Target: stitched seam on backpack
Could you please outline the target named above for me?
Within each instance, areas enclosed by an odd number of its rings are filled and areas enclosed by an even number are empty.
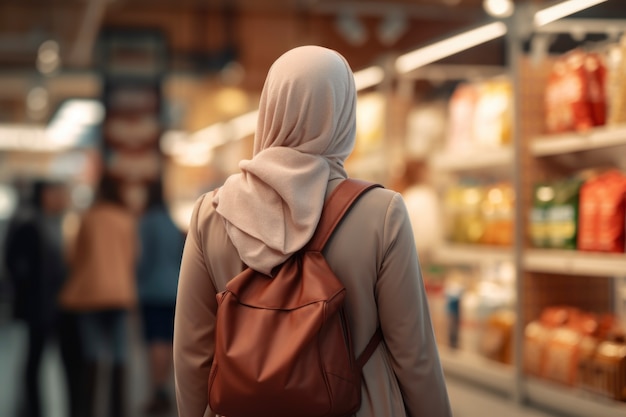
[[[339,375],[333,372],[327,371],[327,374],[331,375],[344,381],[348,382],[352,384],[354,384],[354,381],[351,380],[345,377],[346,376]]]
[[[311,301],[305,304],[292,308],[271,307],[259,306],[250,305],[250,304],[242,302],[235,294],[231,292],[232,296],[233,296],[239,305],[245,306],[249,308],[258,309],[270,310],[285,311],[291,311],[307,307],[313,304],[329,302],[339,295],[345,289],[341,289],[329,298],[328,299],[324,298],[319,299]]]

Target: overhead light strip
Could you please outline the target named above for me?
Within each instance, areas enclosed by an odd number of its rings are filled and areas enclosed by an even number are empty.
[[[385,75],[384,71],[381,67],[377,66],[372,66],[367,68],[354,72],[354,78],[357,91],[361,90],[378,85],[384,80]]]
[[[508,32],[505,23],[497,21],[481,26],[413,51],[398,57],[395,64],[396,68],[399,73],[407,73],[416,69],[432,63],[470,48],[503,36]]]
[[[541,10],[535,13],[534,20],[534,24],[539,27],[555,21],[583,10],[607,1],[608,0],[567,0]]]

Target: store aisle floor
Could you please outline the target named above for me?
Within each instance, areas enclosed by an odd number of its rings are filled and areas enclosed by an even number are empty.
[[[545,412],[516,406],[509,400],[490,393],[459,380],[449,377],[448,386],[455,417],[557,417]],[[20,326],[13,324],[9,325],[0,325],[0,417],[16,417],[17,399],[20,389],[21,372],[25,351],[26,341],[24,329]],[[48,413],[43,417],[65,417],[67,412],[63,393],[65,388],[57,349],[53,345],[45,354],[42,377],[44,408]],[[141,417],[141,405],[145,401],[147,392],[146,369],[146,360],[137,330],[132,332],[131,339],[131,357],[132,365],[129,377],[130,396],[129,397],[130,417]],[[133,328],[137,329],[135,321]],[[104,395],[100,395],[101,401]]]
[[[547,412],[526,407],[518,406],[509,399],[497,395],[478,387],[473,386],[464,381],[448,377],[447,382],[448,388],[453,410],[454,417],[499,417],[503,416],[510,417],[565,417],[567,416],[551,414]]]

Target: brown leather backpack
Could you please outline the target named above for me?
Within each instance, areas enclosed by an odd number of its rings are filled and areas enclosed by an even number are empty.
[[[344,180],[334,191],[326,202],[315,234],[306,247],[282,264],[273,278],[248,268],[231,280],[224,291],[217,295],[218,302],[215,353],[209,380],[209,403],[213,412],[229,417],[335,417],[353,415],[361,407],[361,370],[383,337],[380,328],[376,331],[363,353],[355,360],[350,332],[343,306],[346,290],[330,268],[321,252],[332,233],[353,204],[362,194],[379,185],[353,180]]]

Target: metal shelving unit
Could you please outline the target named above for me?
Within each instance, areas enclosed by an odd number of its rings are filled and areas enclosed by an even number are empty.
[[[523,374],[524,319],[528,301],[524,294],[528,278],[545,279],[544,273],[566,276],[603,277],[615,277],[616,305],[626,308],[626,254],[607,254],[560,250],[527,249],[525,224],[527,180],[537,175],[532,169],[537,168],[540,160],[543,165],[558,163],[570,169],[579,169],[579,164],[593,154],[626,155],[626,125],[596,128],[583,133],[534,136],[521,128],[523,99],[522,81],[528,74],[521,69],[526,55],[522,45],[534,35],[548,35],[570,32],[572,23],[564,19],[537,28],[531,23],[534,10],[530,4],[519,8],[507,22],[506,42],[508,59],[506,68],[498,72],[508,74],[512,79],[515,99],[513,119],[512,142],[508,147],[470,150],[462,152],[436,152],[429,157],[429,165],[440,179],[444,177],[487,172],[491,177],[495,175],[512,180],[517,198],[515,208],[516,217],[514,245],[510,248],[452,244],[445,244],[433,251],[432,260],[444,265],[472,265],[479,266],[492,262],[510,261],[514,263],[517,275],[516,287],[518,294],[516,312],[519,319],[515,327],[515,358],[513,366],[505,366],[470,352],[440,348],[442,364],[447,374],[459,377],[509,396],[517,403],[529,403],[573,417],[626,417],[626,404],[608,399],[577,389],[554,384]],[[612,30],[626,31],[626,22],[613,20],[609,26],[602,20],[576,19],[580,28],[593,32]],[[411,73],[410,79],[429,78],[428,74],[438,73],[430,67]],[[453,68],[452,76],[463,79],[463,72]]]
[[[566,413],[570,416],[575,417],[622,417],[626,415],[626,403],[621,403],[598,396],[579,389],[570,388],[534,378],[527,378],[524,384],[528,401],[533,404],[561,413]]]
[[[431,159],[431,166],[438,171],[464,171],[471,170],[495,168],[511,166],[513,162],[513,148],[509,146],[507,147],[499,147],[470,150],[463,152],[459,151],[455,152],[443,152],[435,154]]]
[[[508,247],[486,246],[476,245],[446,244],[433,251],[433,260],[444,265],[465,264],[480,264],[492,262],[513,262],[512,248]]]
[[[523,179],[523,175],[534,175],[532,169],[538,164],[528,164],[529,160],[538,161],[544,158],[556,158],[541,162],[546,166],[550,166],[550,161],[557,162],[572,170],[579,169],[592,157],[602,156],[604,161],[619,162],[619,155],[624,151],[615,152],[614,148],[626,146],[626,126],[599,127],[582,133],[577,132],[555,135],[537,135],[530,138],[522,137],[519,124],[523,115],[517,112],[515,137],[516,155],[515,171],[516,191],[521,197],[527,184]],[[524,247],[526,240],[524,225],[518,225],[516,240],[516,261],[520,276],[518,302],[518,317],[523,317],[523,305],[531,301],[524,299],[524,280],[538,272],[536,279],[546,280],[545,273],[562,276],[607,277],[618,277],[626,275],[626,254],[610,254],[585,252],[570,250],[528,249]],[[626,404],[596,395],[577,388],[572,388],[556,384],[524,374],[522,370],[523,357],[524,323],[520,321],[516,329],[518,350],[516,360],[517,388],[518,400],[573,417],[617,417],[626,415]],[[521,73],[520,65],[522,54],[521,42],[533,34],[545,36],[561,33],[570,33],[573,22],[565,19],[537,28],[519,22],[523,15],[513,20],[526,26],[509,35],[510,62],[517,81],[526,75]],[[604,33],[611,26],[626,31],[626,21],[612,21],[577,19],[576,23],[581,30],[596,33]],[[519,80],[516,84],[516,109],[522,109],[522,93]],[[524,215],[527,206],[520,202],[516,211]],[[616,290],[621,278],[614,278]]]
[[[455,350],[447,348],[440,348],[440,356],[443,368],[446,373],[475,383],[492,390],[508,396],[514,396],[515,390],[515,369],[511,366],[492,361],[476,354],[460,350]]]
[[[527,271],[576,275],[607,277],[614,277],[626,275],[626,254],[608,254],[576,251],[572,250],[529,249],[524,252],[523,263],[524,267]]]
[[[531,145],[531,150],[534,156],[539,157],[559,155],[570,153],[594,150],[610,147],[626,145],[626,126],[615,126],[595,128],[583,133],[570,133],[564,134],[539,136],[534,139]]]

